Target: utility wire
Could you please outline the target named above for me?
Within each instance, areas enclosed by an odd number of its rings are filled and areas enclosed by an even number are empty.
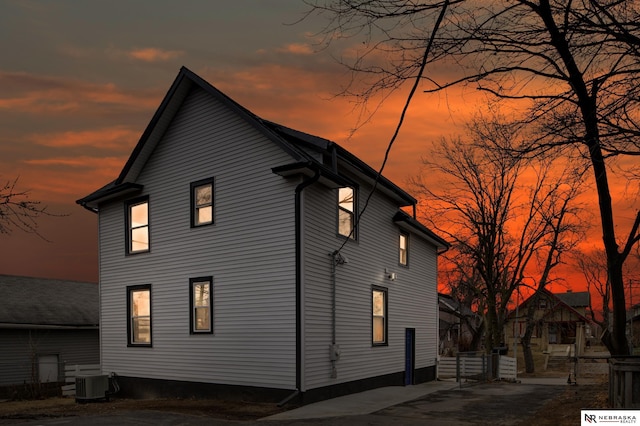
[[[339,254],[353,234],[366,210],[373,195],[378,185],[380,178],[388,160],[391,149],[399,134],[412,99],[418,87],[425,70],[429,53],[438,30],[444,18],[445,14],[451,0],[445,0],[442,5],[442,8],[436,21],[423,55],[418,73],[411,89],[408,95],[400,116],[398,123],[386,149],[382,164],[376,176],[373,187],[366,200],[362,210],[358,216],[357,214],[356,220],[348,236],[346,236],[341,246],[332,254],[335,256]]]

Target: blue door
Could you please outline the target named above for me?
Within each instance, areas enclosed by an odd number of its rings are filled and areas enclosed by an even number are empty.
[[[415,328],[407,328],[405,332],[405,364],[404,385],[414,385],[415,363]]]

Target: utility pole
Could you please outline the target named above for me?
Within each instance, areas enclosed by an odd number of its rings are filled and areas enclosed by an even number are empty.
[[[517,286],[516,289],[516,312],[514,324],[514,357],[516,361],[516,380],[517,378],[517,347],[518,345],[517,336],[520,333],[515,331],[518,330],[518,332],[520,327],[519,318],[519,286]]]

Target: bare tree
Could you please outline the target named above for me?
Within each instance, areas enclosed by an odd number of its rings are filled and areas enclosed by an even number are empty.
[[[505,343],[504,330],[510,299],[519,286],[527,285],[533,288],[547,283],[552,269],[559,264],[561,255],[575,244],[568,236],[573,230],[567,217],[573,213],[570,204],[577,192],[577,185],[572,185],[567,174],[552,176],[550,163],[535,164],[524,158],[513,158],[506,148],[517,138],[517,129],[510,125],[479,118],[469,126],[471,141],[443,140],[425,162],[429,170],[429,179],[417,178],[412,181],[413,188],[425,197],[430,206],[425,221],[452,242],[452,250],[444,254],[447,260],[458,272],[455,284],[459,293],[472,295],[473,302],[484,319],[485,331],[485,347],[488,351]],[[544,276],[537,280],[530,274],[533,266],[541,267]],[[432,189],[434,172],[442,184],[440,189]],[[536,175],[532,183],[524,183],[532,172]],[[506,149],[494,150],[496,144]],[[529,172],[525,179],[524,171]]]
[[[458,350],[477,351],[480,349],[485,328],[485,322],[483,317],[474,313],[484,311],[484,304],[482,299],[478,297],[478,293],[475,289],[475,285],[479,280],[477,276],[477,269],[470,263],[470,259],[465,257],[456,257],[454,256],[447,259],[447,261],[440,270],[441,282],[447,287],[448,295],[457,302],[459,310],[450,313],[459,319],[461,329],[470,335],[468,339],[464,341],[458,341]]]
[[[597,313],[593,303],[593,298],[590,298],[589,314],[592,321],[600,326],[604,332],[608,332],[610,323],[610,310],[611,300],[610,287],[606,270],[606,258],[605,253],[601,250],[594,250],[589,253],[582,252],[578,252],[576,256],[577,266],[581,271],[587,283],[587,289],[589,293],[598,295],[598,301],[601,305],[601,309]]]
[[[4,185],[0,187],[0,234],[10,234],[16,229],[25,232],[35,234],[41,238],[46,239],[39,233],[37,219],[43,215],[53,215],[47,211],[47,206],[43,206],[39,201],[30,200],[28,191],[23,191],[16,188],[18,182],[18,178],[7,181]]]
[[[526,372],[531,374],[536,370],[531,345],[531,341],[536,325],[535,313],[539,300],[548,284],[552,282],[551,271],[562,262],[562,257],[575,248],[578,242],[578,237],[584,228],[576,219],[581,209],[574,205],[576,197],[580,191],[578,183],[580,174],[569,173],[569,184],[547,191],[547,198],[539,210],[540,220],[544,223],[548,230],[543,247],[538,254],[539,260],[537,278],[530,277],[534,282],[534,288],[533,301],[527,306],[525,332],[521,338]]]
[[[436,92],[458,85],[467,85],[521,107],[523,123],[537,127],[538,137],[523,142],[517,150],[518,155],[540,156],[555,155],[589,164],[597,192],[599,213],[611,292],[613,317],[612,336],[605,342],[614,356],[629,354],[625,333],[625,298],[622,266],[632,248],[640,239],[640,211],[623,241],[617,239],[609,182],[612,157],[625,155],[640,156],[640,127],[638,120],[640,101],[640,4],[634,1],[612,0],[429,0],[418,2],[406,0],[314,0],[311,10],[328,18],[322,33],[327,43],[350,37],[357,39],[361,47],[357,55],[344,62],[358,77],[344,90],[345,94],[356,93],[365,101],[379,94],[398,89],[407,80],[423,79],[426,92]],[[434,72],[437,65],[450,70],[439,79]],[[424,54],[429,46],[429,58]]]

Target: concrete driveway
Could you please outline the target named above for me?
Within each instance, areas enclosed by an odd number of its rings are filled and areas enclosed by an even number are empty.
[[[144,425],[163,426],[192,425],[242,425],[257,424],[263,426],[296,425],[343,425],[347,426],[382,425],[515,425],[529,419],[546,402],[562,393],[567,387],[565,379],[544,379],[519,383],[492,383],[461,387],[454,382],[433,382],[407,387],[387,387],[315,403],[252,422],[226,420],[192,415],[143,410],[124,411],[90,416],[46,418],[18,423],[22,425],[52,425],[79,426],[88,424],[92,426],[115,425]],[[17,424],[4,422],[0,420],[0,424]]]

